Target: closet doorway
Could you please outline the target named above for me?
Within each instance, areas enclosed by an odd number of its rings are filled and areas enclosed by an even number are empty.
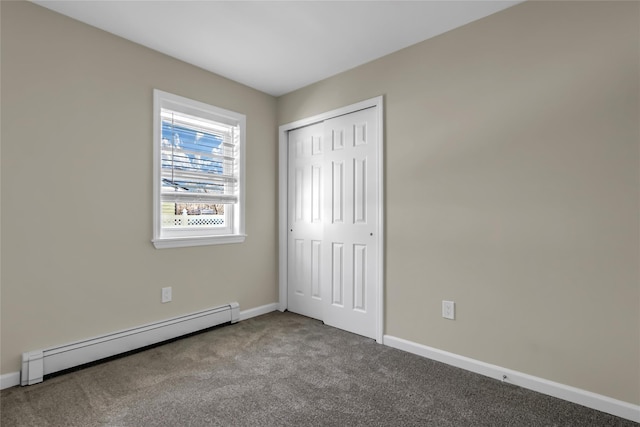
[[[380,97],[282,126],[280,130],[280,308],[321,320],[326,324],[382,342],[383,225],[382,146],[382,98]]]

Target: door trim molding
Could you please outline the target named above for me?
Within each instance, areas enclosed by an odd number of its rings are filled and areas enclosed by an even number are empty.
[[[384,323],[384,264],[385,259],[384,208],[385,204],[384,195],[384,113],[383,96],[378,96],[367,100],[279,126],[279,200],[278,204],[279,214],[278,220],[279,290],[278,311],[284,311],[288,308],[287,293],[287,273],[288,269],[287,242],[288,170],[288,142],[287,133],[292,130],[372,107],[376,108],[378,127],[378,162],[379,182],[377,188],[379,203],[377,207],[378,211],[378,219],[377,230],[378,238],[377,271],[379,280],[375,291],[377,295],[376,320],[376,329],[375,338],[378,343],[383,343]]]

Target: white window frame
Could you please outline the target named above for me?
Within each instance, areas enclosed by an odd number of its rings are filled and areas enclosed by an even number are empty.
[[[153,237],[152,242],[156,249],[237,243],[242,243],[245,239],[245,216],[244,207],[245,189],[244,185],[245,161],[246,116],[242,114],[169,93],[154,89],[153,96]],[[162,227],[162,202],[161,198],[162,182],[161,154],[162,146],[162,127],[161,112],[163,108],[210,120],[236,123],[240,129],[240,135],[238,149],[238,202],[232,205],[232,213],[226,217],[230,220],[230,226],[221,229],[211,228],[204,228],[200,230],[187,229],[182,232],[174,230],[170,232]]]

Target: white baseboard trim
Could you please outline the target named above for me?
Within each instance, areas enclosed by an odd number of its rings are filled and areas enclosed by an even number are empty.
[[[8,388],[19,385],[20,383],[20,372],[15,372],[11,373],[0,375],[0,390]]]
[[[240,321],[246,320],[255,317],[269,313],[278,310],[278,302],[269,304],[250,309],[240,311]]]
[[[412,353],[427,358],[476,373],[502,381],[504,376],[506,376],[505,382],[594,409],[636,422],[640,422],[640,405],[636,405],[584,390],[494,365],[406,340],[385,334],[383,341],[384,345]]]

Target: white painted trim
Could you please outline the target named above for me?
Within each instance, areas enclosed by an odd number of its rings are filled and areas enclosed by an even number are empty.
[[[383,341],[385,345],[453,366],[525,388],[623,418],[640,423],[640,405],[636,405],[567,385],[551,381],[545,379],[480,361],[392,336],[385,335]]]
[[[14,372],[6,374],[0,375],[0,390],[16,386],[20,384],[20,372]]]
[[[279,305],[280,304],[276,303],[269,304],[246,310],[240,311],[240,321],[246,320],[255,317],[263,315],[278,310]]]
[[[278,211],[278,267],[279,295],[278,310],[284,312],[288,307],[287,284],[287,260],[287,232],[288,226],[287,222],[288,210],[287,211],[288,197],[287,185],[288,179],[288,142],[287,133],[290,129],[280,126],[279,131],[279,155],[278,166],[279,170]]]
[[[377,312],[378,312],[375,338],[377,343],[382,344],[384,332],[384,302],[385,254],[386,252],[384,227],[385,221],[384,214],[385,210],[384,185],[385,181],[384,170],[384,143],[385,139],[384,130],[384,106],[383,97],[381,96],[376,99],[378,131],[379,138],[378,151],[378,176],[379,182],[378,189],[378,228],[377,232],[378,240],[378,254],[377,258],[378,266],[378,281]]]
[[[378,303],[376,309],[377,315],[375,339],[379,343],[383,343],[384,323],[384,255],[385,251],[384,240],[384,140],[384,100],[382,95],[354,104],[279,126],[279,231],[278,235],[279,249],[279,296],[278,311],[284,311],[288,308],[287,293],[287,210],[288,144],[287,132],[299,128],[368,108],[376,107],[378,116],[379,156],[378,167],[380,183],[378,190],[379,203],[378,212],[378,228],[377,233],[379,240],[379,251],[377,255],[378,271],[378,287],[376,291]]]
[[[247,235],[220,235],[218,236],[202,236],[184,237],[164,238],[151,241],[157,249],[187,247],[225,244],[243,243]]]

